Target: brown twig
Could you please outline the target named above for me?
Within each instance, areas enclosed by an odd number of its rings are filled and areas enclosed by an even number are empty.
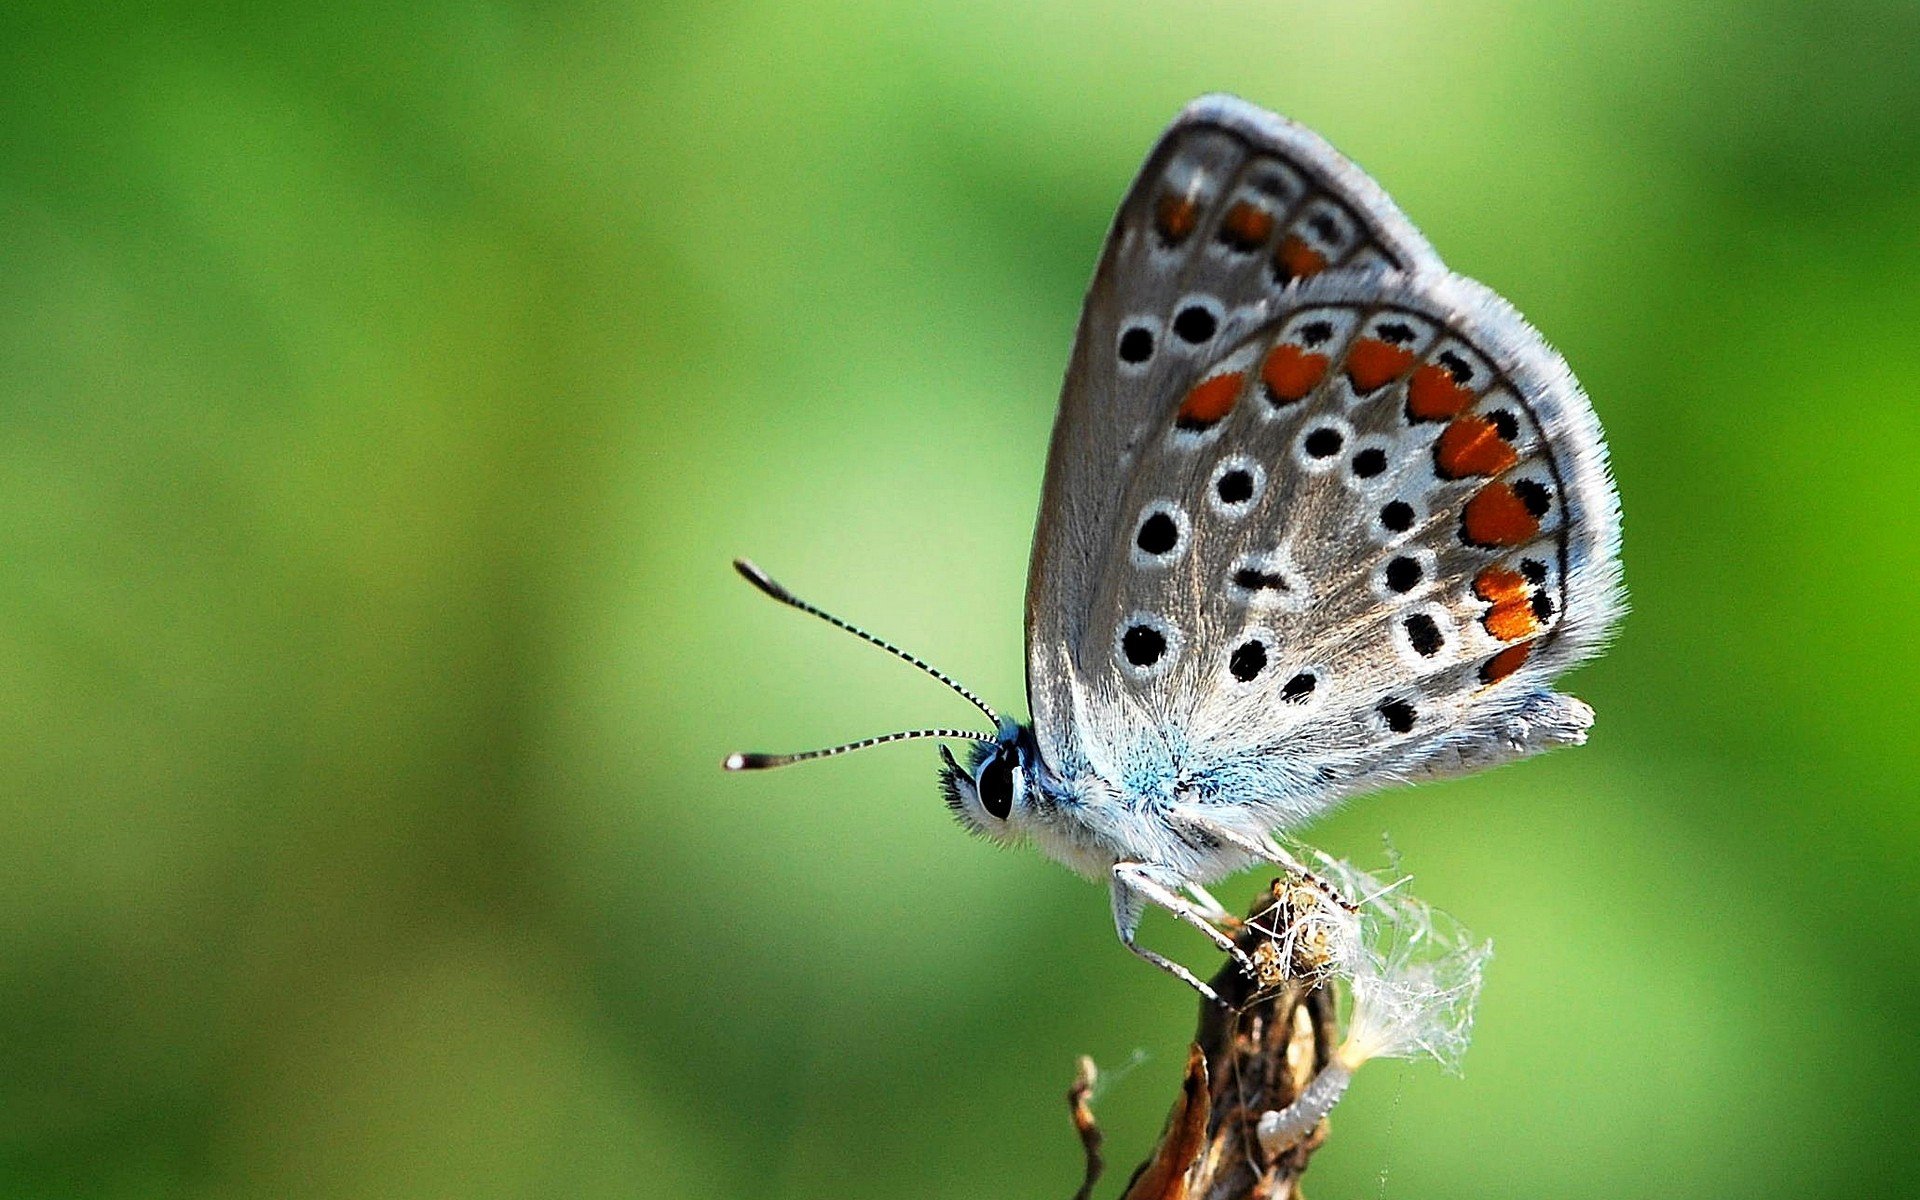
[[[1090,1106],[1090,1099],[1097,1077],[1096,1066],[1090,1057],[1080,1056],[1075,1081],[1067,1096],[1074,1124],[1081,1140],[1085,1156],[1085,1171],[1083,1181],[1073,1200],[1091,1200],[1093,1190],[1104,1169],[1104,1163],[1100,1153],[1103,1136],[1097,1125]]]
[[[1295,1200],[1300,1177],[1325,1136],[1325,1123],[1300,1142],[1271,1156],[1261,1148],[1255,1131],[1261,1113],[1290,1105],[1329,1059],[1337,1040],[1333,997],[1310,962],[1276,963],[1271,929],[1286,929],[1297,915],[1298,880],[1276,880],[1252,908],[1248,922],[1237,931],[1238,945],[1266,969],[1261,980],[1250,979],[1230,959],[1210,982],[1230,1009],[1202,1000],[1197,1031],[1179,1091],[1154,1154],[1135,1171],[1121,1200]],[[1087,1200],[1098,1171],[1099,1135],[1078,1082],[1069,1096],[1088,1156],[1088,1177],[1074,1200]],[[1293,947],[1296,960],[1315,952],[1311,945]]]

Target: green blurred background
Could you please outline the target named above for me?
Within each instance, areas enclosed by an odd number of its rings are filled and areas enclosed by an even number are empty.
[[[1192,998],[1116,946],[1100,891],[1039,860],[963,838],[938,803],[925,744],[759,778],[723,777],[724,750],[796,748],[970,713],[901,665],[754,596],[726,567],[738,553],[1020,708],[1024,561],[1049,425],[1081,293],[1115,203],[1160,126],[1193,94],[1227,88],[1310,123],[1379,177],[1453,265],[1509,294],[1570,357],[1611,431],[1635,609],[1614,652],[1571,682],[1601,713],[1588,749],[1353,805],[1310,837],[1376,865],[1387,830],[1420,889],[1498,945],[1465,1080],[1388,1063],[1363,1072],[1308,1180],[1319,1197],[1884,1196],[1915,1185],[1916,899],[1916,353],[1920,332],[1920,6],[1861,2],[1177,4],[425,4],[7,7],[0,29],[0,1095],[0,1195],[11,1197],[1056,1197],[1072,1191],[1080,1160],[1060,1099],[1078,1052],[1119,1068],[1098,1101],[1118,1173],[1145,1152],[1174,1091]],[[1148,938],[1204,963],[1197,939],[1157,922]],[[1218,889],[1238,907],[1261,877]]]

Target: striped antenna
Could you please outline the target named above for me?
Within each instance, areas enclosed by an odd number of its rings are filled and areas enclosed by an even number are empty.
[[[983,712],[997,728],[1001,723],[999,715],[975,693],[950,676],[914,655],[829,613],[800,599],[747,559],[735,559],[733,565],[740,574],[762,592],[775,600],[822,620],[902,659],[943,683]],[[859,748],[864,742],[830,751],[836,753],[843,749]],[[909,736],[936,736],[930,732],[921,732]],[[822,751],[804,757],[817,757],[830,752]]]
[[[733,753],[724,760],[724,768],[730,771],[763,770],[815,759],[825,758],[888,743],[913,739],[935,738],[993,743],[997,740],[994,736],[971,731],[950,729],[924,729],[886,734],[828,748],[790,754]]]

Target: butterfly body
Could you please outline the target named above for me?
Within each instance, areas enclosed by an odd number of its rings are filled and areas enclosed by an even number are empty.
[[[962,824],[997,841],[1028,840],[1075,871],[1110,880],[1115,923],[1126,945],[1205,992],[1193,975],[1133,942],[1142,906],[1155,903],[1216,936],[1217,909],[1203,886],[1259,861],[1291,862],[1272,837],[1297,829],[1347,796],[1393,783],[1456,775],[1584,740],[1592,710],[1551,688],[1555,677],[1600,650],[1622,610],[1618,509],[1598,420],[1562,359],[1501,297],[1450,270],[1374,182],[1310,131],[1229,96],[1191,104],[1163,135],[1121,206],[1086,300],[1054,427],[1026,600],[1030,726],[998,719],[964,766],[943,750],[942,788]]]
[[[1019,725],[1006,731],[1001,742],[978,748],[969,767],[951,761],[942,771],[942,786],[957,817],[975,831],[996,841],[1030,841],[1050,858],[1091,879],[1106,879],[1117,862],[1134,861],[1153,864],[1184,880],[1207,884],[1250,865],[1255,856],[1217,839],[1182,835],[1181,813],[1195,803],[1171,764],[1143,756],[1112,780],[1092,771],[1069,777],[1057,775],[1036,756],[1032,730]],[[1014,805],[1001,818],[986,810],[978,798],[977,776],[983,761],[1010,750],[1018,756],[1023,775]],[[1245,832],[1251,838],[1274,827],[1254,818]]]

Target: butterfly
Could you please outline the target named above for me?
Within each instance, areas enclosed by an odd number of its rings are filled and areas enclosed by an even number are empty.
[[[1215,1000],[1207,983],[1135,939],[1146,906],[1161,906],[1240,958],[1207,885],[1259,862],[1304,869],[1279,840],[1349,796],[1397,783],[1458,775],[1585,740],[1593,710],[1550,684],[1602,649],[1623,611],[1619,506],[1600,423],[1566,363],[1510,305],[1483,285],[1452,272],[1379,185],[1312,131],[1233,96],[1208,95],[1185,107],[1157,143],[1118,210],[1084,305],[1053,432],[1030,564],[1026,605],[1028,725],[1004,717],[947,674],[798,598],[744,559],[735,566],[763,591],[905,658],[977,705],[994,732],[922,728],[794,755],[732,754],[729,770],[761,769],[916,737],[971,742],[964,764],[942,744],[940,782],[948,805],[965,828],[999,842],[1025,842],[1109,888],[1115,930],[1128,949]]]

